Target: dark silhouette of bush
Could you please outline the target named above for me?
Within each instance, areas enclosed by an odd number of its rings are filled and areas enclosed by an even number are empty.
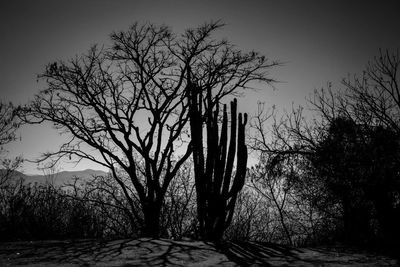
[[[114,185],[105,177],[93,177],[92,180],[84,182],[78,178],[69,184],[57,189],[53,184],[27,184],[22,180],[2,186],[0,196],[0,240],[34,240],[57,239],[108,238],[133,238],[141,236],[142,227],[138,221],[133,226],[126,211],[127,203],[118,186]],[[193,179],[191,178],[192,168],[186,163],[184,168],[178,174],[168,190],[162,207],[160,232],[164,238],[179,239],[186,237],[199,237],[197,222],[195,214],[196,204]],[[139,213],[140,219],[143,219],[143,215]]]
[[[375,126],[361,125],[344,118],[336,118],[330,125],[327,136],[319,145],[315,153],[310,159],[315,170],[315,175],[323,180],[325,196],[331,204],[339,203],[342,209],[341,214],[343,222],[343,240],[359,244],[370,244],[378,242],[382,244],[392,245],[399,244],[399,231],[397,226],[400,225],[400,207],[399,203],[400,181],[398,175],[400,171],[400,154],[399,137],[396,132],[383,126]]]
[[[19,183],[11,190],[2,192],[3,196],[0,203],[1,210],[0,229],[0,235],[2,240],[25,240],[48,239],[83,238],[98,238],[103,237],[103,233],[106,226],[104,222],[95,209],[87,203],[68,197],[65,192],[50,185],[26,185]]]

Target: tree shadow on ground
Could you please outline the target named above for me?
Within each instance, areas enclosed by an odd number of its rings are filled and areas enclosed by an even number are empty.
[[[301,251],[297,249],[281,245],[269,243],[253,242],[228,242],[216,247],[231,260],[242,266],[271,266],[270,261],[271,258],[274,257],[286,258],[296,260],[300,260],[298,255]]]
[[[142,238],[133,240],[119,240],[103,242],[94,240],[66,241],[20,242],[16,243],[0,244],[0,265],[17,265],[17,264],[38,266],[43,265],[66,265],[89,266],[93,265],[100,266],[122,266],[126,267],[137,266],[186,266],[190,265],[207,266],[236,266],[223,255],[219,253],[211,246],[199,241],[191,242],[184,242],[159,239]]]
[[[89,240],[16,242],[0,243],[0,266],[13,266],[17,265],[32,266],[114,266],[123,267],[146,266],[266,266],[399,266],[397,260],[381,255],[365,253],[345,247],[341,248],[330,247],[324,248],[294,248],[270,243],[252,242],[227,242],[222,245],[216,246],[200,241],[178,241],[159,239],[142,238],[140,239],[129,239],[109,241]]]
[[[242,266],[399,266],[396,259],[382,255],[364,253],[359,250],[353,250],[344,247],[340,249],[334,248],[297,248],[264,242],[227,242],[217,246],[218,250],[227,256],[229,260],[234,262]]]

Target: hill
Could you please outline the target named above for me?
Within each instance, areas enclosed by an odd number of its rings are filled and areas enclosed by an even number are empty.
[[[19,265],[28,266],[149,266],[153,267],[160,266],[273,266],[398,266],[399,261],[392,257],[344,247],[310,248],[296,248],[267,243],[247,242],[229,242],[219,247],[212,244],[193,240],[178,241],[162,239],[139,238],[141,239],[101,240],[33,241],[25,242],[14,242],[0,243],[0,266],[15,266]]]
[[[27,175],[22,173],[18,171],[14,171],[10,180],[11,181],[16,181],[20,179],[24,180],[24,184],[44,184],[48,183],[52,184],[56,186],[61,186],[73,182],[74,178],[77,177],[83,180],[89,180],[95,176],[106,176],[107,174],[106,172],[99,170],[86,169],[81,171],[64,171],[52,174],[46,175]],[[0,175],[4,174],[4,170],[0,170]]]

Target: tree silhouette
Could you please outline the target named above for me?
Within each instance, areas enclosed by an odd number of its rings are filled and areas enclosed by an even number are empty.
[[[371,128],[359,125],[348,119],[338,118],[331,123],[327,137],[319,145],[311,159],[316,175],[324,182],[327,196],[340,203],[342,210],[342,215],[344,226],[344,236],[346,240],[359,243],[363,242],[382,241],[395,244],[400,231],[395,227],[399,222],[398,194],[400,190],[400,182],[397,175],[400,170],[398,136],[395,132],[381,126]]]
[[[340,198],[343,206],[344,224],[347,237],[353,238],[355,242],[365,241],[369,236],[385,243],[398,244],[399,230],[392,225],[398,223],[399,217],[398,195],[400,191],[399,180],[396,175],[399,165],[398,157],[399,149],[398,138],[400,131],[400,100],[399,73],[400,59],[398,51],[380,50],[378,56],[369,62],[362,76],[356,76],[352,79],[348,78],[343,80],[343,89],[336,92],[329,86],[328,90],[317,91],[311,103],[321,116],[321,120],[318,126],[323,137],[320,141],[317,150],[317,158],[322,161],[314,164],[319,172],[323,171],[327,176],[328,187],[333,195]]]
[[[7,152],[4,146],[16,140],[16,130],[20,127],[20,123],[17,119],[16,114],[17,109],[10,103],[6,104],[0,101],[0,188],[1,190],[3,185],[6,186],[12,175],[15,170],[19,168],[23,160],[22,157],[16,157],[15,159],[11,159],[6,156]]]
[[[398,223],[399,213],[399,180],[396,175],[399,166],[398,155],[399,118],[400,112],[399,98],[400,92],[398,75],[400,62],[398,52],[382,51],[369,63],[361,76],[343,79],[343,90],[334,90],[330,83],[327,89],[317,90],[308,101],[314,114],[312,118],[300,107],[278,119],[275,113],[262,110],[257,114],[252,127],[253,133],[250,144],[251,148],[260,154],[261,167],[271,170],[276,166],[296,170],[293,175],[288,176],[287,181],[295,191],[298,197],[306,203],[310,203],[310,208],[317,210],[318,216],[324,216],[323,223],[328,233],[329,229],[342,231],[342,237],[348,241],[373,244],[377,241],[388,244],[398,244],[399,230],[393,225]],[[270,132],[266,126],[266,120],[272,120]],[[263,163],[262,158],[268,159]],[[333,239],[338,237],[337,232]]]
[[[16,137],[15,133],[19,125],[15,120],[16,116],[15,109],[11,103],[7,104],[0,102],[0,146],[2,147],[6,144],[11,143],[9,142],[15,141]]]
[[[215,99],[221,100],[226,96],[239,93],[252,81],[271,82],[266,71],[278,63],[269,61],[255,52],[243,53],[225,40],[214,40],[211,35],[224,25],[218,22],[205,24],[197,28],[187,30],[180,36],[173,34],[168,26],[141,25],[136,23],[126,31],[111,34],[112,46],[100,48],[94,47],[86,54],[66,62],[59,61],[48,65],[40,78],[47,83],[47,88],[41,91],[30,105],[24,108],[23,119],[30,123],[50,122],[69,138],[57,151],[44,154],[39,161],[50,160],[54,164],[64,157],[74,158],[78,161],[85,159],[97,163],[110,169],[112,176],[120,187],[128,203],[132,228],[137,227],[136,222],[140,224],[144,236],[158,237],[160,225],[159,219],[161,207],[169,184],[192,151],[191,141],[188,134],[189,104],[186,98],[187,85],[186,74],[190,66],[193,77],[201,88],[208,88],[213,92],[212,105],[205,109],[211,109],[216,103]],[[121,179],[117,170],[123,170],[129,179]],[[141,210],[137,210],[135,203],[136,197],[141,205]]]

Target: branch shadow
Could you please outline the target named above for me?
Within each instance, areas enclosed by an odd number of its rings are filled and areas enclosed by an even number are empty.
[[[289,261],[293,261],[300,260],[297,254],[301,253],[301,250],[294,248],[286,246],[270,243],[264,242],[227,242],[223,244],[218,246],[217,245],[217,249],[228,257],[228,259],[242,266],[271,266],[270,259],[274,257],[284,258]]]
[[[8,244],[0,244],[0,258],[3,258],[3,263],[0,259],[0,265],[4,264],[19,265],[27,265],[31,264],[37,266],[49,264],[72,264],[80,266],[90,266],[94,265],[130,267],[137,266],[186,266],[194,264],[200,266],[236,266],[224,256],[217,252],[213,246],[199,241],[184,242],[159,239],[142,238],[138,239],[117,240],[104,242],[95,240],[59,241],[23,242]]]
[[[162,239],[140,238],[142,239],[128,239],[108,241],[90,240],[18,242],[0,243],[0,266],[13,266],[17,265],[34,266],[113,266],[124,267],[147,266],[267,266],[348,266],[352,265],[363,266],[398,266],[399,262],[395,259],[381,255],[367,254],[346,247],[308,248],[295,248],[271,243],[251,242],[227,242],[217,246],[200,241],[177,241]]]
[[[346,247],[339,249],[333,247],[323,248],[297,248],[266,242],[227,242],[216,247],[220,252],[226,255],[229,260],[241,266],[350,266],[354,265],[359,266],[398,266],[399,262],[393,257],[389,257],[382,255],[365,253]]]

